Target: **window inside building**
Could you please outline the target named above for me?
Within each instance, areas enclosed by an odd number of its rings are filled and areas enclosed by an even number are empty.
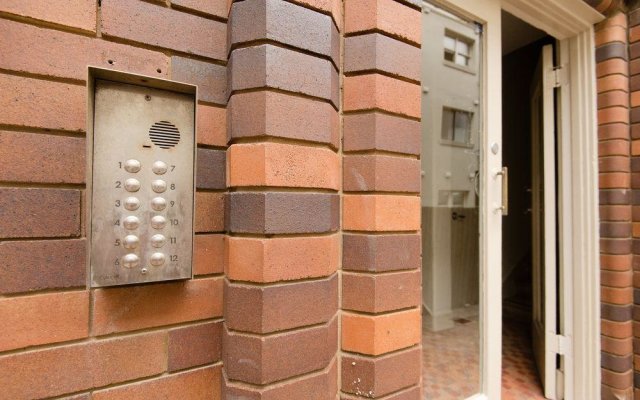
[[[442,115],[442,122],[441,137],[443,141],[466,145],[470,143],[471,125],[473,113],[452,108],[444,107]]]
[[[468,67],[470,64],[471,52],[473,41],[462,37],[451,31],[447,30],[444,37],[444,60],[461,66]]]

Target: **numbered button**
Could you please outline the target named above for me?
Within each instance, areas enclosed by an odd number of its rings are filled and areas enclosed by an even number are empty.
[[[160,234],[156,234],[151,237],[151,245],[156,248],[161,248],[166,243],[166,239],[164,235]]]
[[[137,160],[133,159],[130,159],[126,161],[125,160],[124,167],[127,172],[133,173],[136,173],[140,171],[141,167],[141,163]]]
[[[155,161],[152,166],[152,170],[155,174],[160,175],[162,175],[166,173],[168,168],[166,163],[165,163],[161,161]]]
[[[152,199],[151,204],[153,210],[157,211],[161,211],[165,209],[167,204],[166,200],[164,198],[160,197],[156,197]]]
[[[129,268],[133,268],[138,266],[140,261],[139,257],[135,254],[126,254],[122,259],[122,263],[124,267]]]
[[[140,183],[137,179],[131,178],[130,178],[125,181],[125,189],[130,192],[137,192],[140,188]]]
[[[166,223],[166,219],[162,216],[154,216],[151,220],[151,224],[153,228],[157,229],[161,229],[165,227]]]
[[[167,185],[165,181],[161,180],[157,179],[159,180],[154,180],[152,183],[152,188],[154,192],[158,193],[162,193],[166,191]]]
[[[134,197],[129,197],[125,199],[124,204],[125,209],[130,210],[128,211],[133,211],[138,209],[140,205],[140,201],[138,198]]]
[[[134,249],[138,247],[139,243],[140,242],[138,237],[134,235],[127,235],[123,240],[123,246],[128,249]]]
[[[134,216],[127,216],[123,221],[123,225],[126,229],[130,230],[134,230],[138,228],[140,222],[138,218]]]
[[[150,264],[153,266],[157,267],[163,265],[165,262],[165,255],[162,253],[157,252],[159,253],[153,253],[150,258]]]

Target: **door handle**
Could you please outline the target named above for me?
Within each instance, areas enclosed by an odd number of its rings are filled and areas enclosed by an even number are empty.
[[[503,216],[507,216],[509,211],[508,187],[508,167],[503,167],[500,171],[495,174],[502,177],[502,205],[497,209],[501,211]]]

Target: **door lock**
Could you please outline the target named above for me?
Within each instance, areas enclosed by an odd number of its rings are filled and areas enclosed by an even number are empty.
[[[508,167],[503,167],[500,171],[495,174],[502,177],[502,205],[496,209],[502,212],[502,216],[507,216],[509,211],[508,187]]]

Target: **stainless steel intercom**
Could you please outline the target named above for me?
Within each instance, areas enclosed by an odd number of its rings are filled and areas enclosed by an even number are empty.
[[[100,69],[91,67],[89,71],[88,152],[88,204],[90,226],[87,231],[90,240],[89,255],[91,286],[96,287],[192,278],[194,196],[195,132],[196,90],[194,86],[147,77]]]

